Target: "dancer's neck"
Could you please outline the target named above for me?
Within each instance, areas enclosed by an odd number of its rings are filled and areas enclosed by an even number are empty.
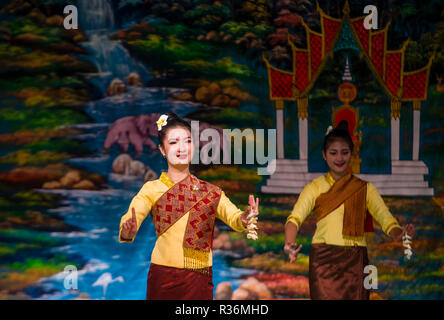
[[[176,183],[183,180],[185,178],[190,174],[189,167],[188,165],[184,166],[169,166],[167,173],[168,177],[175,183]]]

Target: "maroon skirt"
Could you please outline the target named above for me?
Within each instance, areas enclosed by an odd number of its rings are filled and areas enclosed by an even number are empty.
[[[309,266],[309,282],[311,299],[318,300],[368,300],[370,291],[364,288],[364,281],[365,277],[364,268],[368,263],[367,247],[347,247],[323,244],[312,244],[310,249]]]
[[[209,269],[209,275],[190,270],[164,266],[151,263],[148,275],[146,299],[149,300],[213,300],[212,268]]]

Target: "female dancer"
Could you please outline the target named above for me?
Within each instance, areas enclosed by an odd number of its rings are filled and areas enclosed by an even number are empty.
[[[119,242],[133,242],[140,225],[150,212],[157,236],[157,240],[152,253],[147,285],[147,299],[213,299],[212,267],[212,249],[214,225],[216,216],[236,231],[240,232],[248,229],[256,235],[255,226],[259,200],[250,195],[247,210],[243,212],[229,200],[221,189],[190,174],[189,165],[193,156],[193,144],[190,124],[173,113],[169,112],[161,116],[157,123],[158,127],[159,149],[168,162],[168,171],[162,173],[159,179],[146,182],[138,193],[131,201],[128,212],[121,219],[119,237]]]
[[[336,128],[328,131],[324,139],[323,156],[329,167],[329,172],[325,175],[317,178],[305,186],[287,220],[285,228],[285,242],[284,251],[289,255],[290,263],[294,261],[302,246],[297,246],[295,239],[302,223],[311,212],[315,214],[317,222],[317,228],[312,240],[309,261],[309,278],[310,294],[312,299],[369,299],[369,291],[364,286],[364,269],[368,262],[366,243],[364,233],[373,231],[373,217],[381,226],[383,231],[397,242],[406,234],[412,238],[415,228],[410,224],[402,228],[391,214],[374,186],[354,176],[349,168],[353,146],[346,121],[341,121]]]

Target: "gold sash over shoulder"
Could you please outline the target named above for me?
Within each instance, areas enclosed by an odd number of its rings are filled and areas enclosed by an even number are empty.
[[[363,238],[364,236],[366,221],[365,222],[366,217],[371,218],[367,210],[366,198],[367,192],[367,182],[360,179],[349,173],[334,183],[332,187],[326,192],[321,194],[316,200],[313,211],[318,221],[322,219],[344,203],[343,236],[347,239],[351,240],[355,239],[358,240]]]

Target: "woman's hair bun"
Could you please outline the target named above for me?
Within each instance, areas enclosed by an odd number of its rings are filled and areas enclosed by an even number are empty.
[[[167,125],[170,122],[174,122],[181,119],[173,112],[166,112],[161,115],[163,115],[167,116]]]
[[[170,112],[170,111],[165,113],[163,113],[169,117],[167,118],[176,119],[180,119],[174,112]]]
[[[334,129],[329,131],[325,136],[323,146],[323,151],[325,152],[330,144],[334,141],[338,139],[341,139],[345,141],[349,146],[351,151],[353,151],[354,144],[349,132],[348,127],[348,122],[342,119]]]
[[[348,122],[344,120],[341,120],[337,126],[336,129],[339,130],[343,130],[348,131]]]

